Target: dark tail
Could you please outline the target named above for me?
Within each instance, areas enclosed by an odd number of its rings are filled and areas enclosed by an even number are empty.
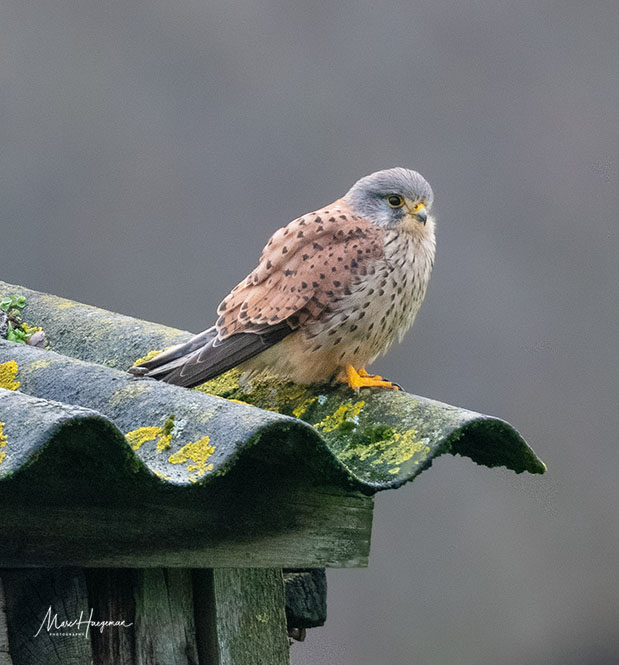
[[[215,327],[210,328],[184,343],[171,348],[150,360],[130,369],[129,372],[135,375],[149,377],[189,388],[199,385],[241,364],[277,343],[293,331],[285,321],[259,333],[237,333],[222,340],[218,339]]]

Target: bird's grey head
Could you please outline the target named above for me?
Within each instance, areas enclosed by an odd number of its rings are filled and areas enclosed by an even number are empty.
[[[402,168],[393,168],[387,170],[379,171],[358,180],[347,193],[344,198],[355,211],[369,221],[384,227],[393,228],[405,222],[416,222],[425,225],[433,204],[433,193],[429,184],[418,172]]]

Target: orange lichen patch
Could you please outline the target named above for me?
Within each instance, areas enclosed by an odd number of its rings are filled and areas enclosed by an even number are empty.
[[[19,369],[17,363],[13,360],[0,364],[0,388],[11,390],[17,390],[21,385],[19,381],[15,381],[15,377]]]

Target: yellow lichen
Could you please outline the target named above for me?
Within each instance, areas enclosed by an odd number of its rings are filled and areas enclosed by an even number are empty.
[[[410,429],[402,433],[396,432],[391,440],[383,441],[374,444],[379,450],[379,457],[371,463],[374,465],[385,464],[391,466],[398,466],[409,460],[416,454],[422,452],[429,453],[430,449],[426,441],[418,440],[416,429]]]
[[[218,395],[227,394],[239,389],[239,380],[241,375],[240,371],[233,369],[196,387],[196,390],[210,394]]]
[[[32,362],[27,366],[27,371],[29,372],[33,370],[45,369],[52,366],[52,361],[48,358],[42,358]]]
[[[11,390],[17,390],[20,386],[20,382],[14,380],[18,370],[18,364],[13,360],[0,364],[0,388]]]
[[[60,299],[57,299],[62,301],[57,304],[58,309],[63,310],[75,307],[79,304],[78,303],[73,301],[58,298]]]
[[[415,455],[419,453],[430,453],[430,448],[425,440],[417,440],[417,433],[413,428],[403,432],[393,432],[385,438],[371,443],[352,445],[339,454],[339,458],[343,461],[355,458],[363,462],[369,458],[375,458],[369,463],[373,466],[389,466],[388,473],[394,475],[400,472],[400,466],[411,459]]]
[[[43,330],[43,328],[39,326],[31,326],[25,322],[22,322],[21,325],[22,330],[28,335],[30,336],[34,334],[35,332],[39,332]]]
[[[183,464],[190,461],[194,463],[187,466],[187,471],[196,472],[196,476],[192,479],[196,480],[204,475],[213,469],[213,464],[206,464],[216,447],[210,444],[210,436],[205,436],[196,441],[188,443],[175,453],[170,456],[167,460],[172,464]]]
[[[133,364],[134,367],[139,365],[152,359],[157,356],[163,352],[162,350],[151,350],[144,356],[136,360]]]
[[[249,403],[241,400],[230,398],[232,399],[228,399],[227,401],[238,404],[246,405],[250,405],[251,406]]]
[[[113,393],[109,401],[110,406],[117,406],[126,400],[138,398],[152,389],[152,383],[145,381],[140,382],[136,381],[128,384]]]
[[[293,415],[297,418],[301,418],[306,413],[310,406],[316,402],[318,398],[317,396],[313,396],[301,402],[293,411]]]
[[[8,440],[6,435],[5,435],[3,430],[5,423],[0,421],[0,448],[6,447]],[[3,462],[7,454],[6,452],[0,452],[0,465]]]
[[[135,451],[139,450],[144,443],[156,441],[156,450],[160,452],[169,448],[171,444],[172,436],[173,418],[171,417],[164,425],[163,427],[149,426],[138,428],[127,433],[125,436],[128,442]],[[170,419],[172,424],[168,425]]]
[[[326,432],[331,432],[337,429],[347,422],[354,422],[354,420],[360,413],[365,405],[365,401],[360,401],[353,404],[350,400],[340,405],[335,412],[327,416],[321,421],[315,425],[316,428]]]
[[[422,452],[429,453],[430,449],[426,441],[417,439],[417,433],[414,428],[401,433],[395,431],[384,439],[361,445],[354,445],[343,451],[340,455],[340,459],[345,460],[356,458],[363,462],[369,458],[374,458],[371,463],[372,466],[386,465],[392,467],[388,472],[396,475],[400,470],[400,465],[410,460],[414,455]]]
[[[158,452],[160,452],[169,448],[171,444],[172,434],[163,434],[157,442],[157,446],[156,448]]]
[[[163,427],[147,426],[138,428],[129,432],[125,435],[128,442],[135,451],[139,450],[142,445],[147,442],[153,441],[162,436],[163,436]]]

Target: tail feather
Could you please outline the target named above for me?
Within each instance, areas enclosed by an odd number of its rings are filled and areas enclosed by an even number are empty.
[[[259,333],[236,333],[222,340],[217,337],[217,330],[213,327],[194,337],[184,344],[178,345],[130,370],[133,374],[154,378],[166,382],[190,388],[205,382],[241,364],[277,343],[293,331],[285,321]]]

